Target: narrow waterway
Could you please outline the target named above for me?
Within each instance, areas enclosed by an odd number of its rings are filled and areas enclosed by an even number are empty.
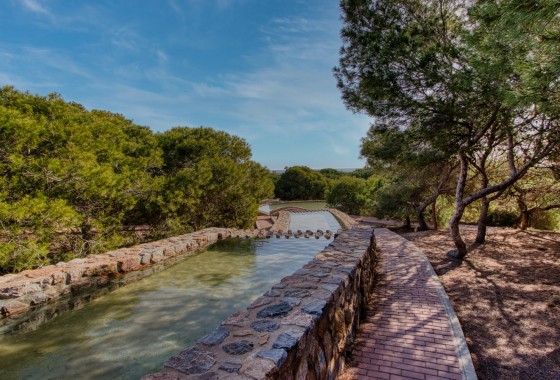
[[[200,253],[145,279],[127,286],[94,301],[83,308],[61,316],[43,325],[33,332],[0,337],[0,379],[138,379],[143,375],[160,369],[167,358],[181,350],[212,330],[231,313],[243,308],[281,279],[301,267],[330,242],[326,239],[304,238],[278,239],[273,238],[262,240],[225,240]],[[292,227],[310,224],[307,228],[337,230],[340,226],[328,211],[307,214],[292,214]]]
[[[280,208],[287,207],[296,207],[303,208],[309,210],[319,210],[327,208],[325,201],[303,201],[301,202],[284,202],[264,205],[260,206],[258,210],[265,212],[270,212]]]

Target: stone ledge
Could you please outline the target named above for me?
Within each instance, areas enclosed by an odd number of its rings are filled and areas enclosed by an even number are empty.
[[[344,367],[347,353],[351,346],[361,319],[365,316],[366,301],[372,289],[376,261],[375,242],[371,227],[356,226],[341,232],[335,240],[301,269],[286,277],[246,308],[231,315],[212,333],[200,339],[195,346],[187,348],[168,360],[161,372],[144,376],[143,380],[171,379],[334,379]]]
[[[242,230],[223,228],[209,228],[192,233],[95,255],[90,255],[85,258],[79,258],[33,270],[27,270],[17,274],[9,274],[0,277],[0,334],[18,330],[32,330],[41,323],[51,319],[63,312],[81,307],[91,300],[129,283],[141,279],[207,247],[221,239],[231,237],[252,238],[265,236],[265,232],[257,230]]]

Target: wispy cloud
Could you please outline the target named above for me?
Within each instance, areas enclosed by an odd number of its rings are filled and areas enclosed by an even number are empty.
[[[44,6],[37,0],[20,0],[21,5],[26,9],[32,12],[37,13],[48,15],[50,16],[51,14],[48,9]]]

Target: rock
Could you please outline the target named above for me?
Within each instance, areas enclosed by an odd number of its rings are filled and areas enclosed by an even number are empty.
[[[149,252],[143,252],[139,254],[141,264],[144,265],[150,264],[152,254]]]
[[[258,344],[261,346],[266,345],[269,339],[269,334],[263,333],[265,334],[259,334],[258,337]]]
[[[256,308],[269,304],[274,300],[273,298],[265,297],[259,297],[252,303],[246,308],[248,309],[252,309]]]
[[[141,378],[141,380],[185,380],[187,379],[187,375],[183,375],[176,372],[175,373],[167,372],[163,372],[159,373],[155,373],[146,375]]]
[[[303,327],[307,329],[311,328],[313,325],[313,317],[310,315],[299,310],[282,319],[281,322],[282,325],[293,325]]]
[[[312,315],[319,317],[322,315],[323,310],[326,305],[327,302],[323,300],[317,300],[311,302],[304,306],[302,310],[306,313]]]
[[[126,273],[132,271],[138,270],[142,266],[141,263],[141,257],[137,255],[126,255],[118,259],[118,268],[119,272],[123,272]]]
[[[233,314],[229,317],[222,323],[223,325],[242,326],[246,326],[249,322],[248,313],[246,312],[240,311]]]
[[[66,281],[66,273],[60,270],[56,270],[58,271],[54,271],[51,275],[51,279],[52,277],[51,283],[52,285],[56,285],[61,283],[65,283]]]
[[[32,295],[31,300],[31,305],[33,305],[34,306],[50,300],[53,298],[53,295],[43,291],[39,292],[37,292]]]
[[[13,282],[5,284],[0,290],[0,299],[4,299],[15,298],[21,297],[29,291],[29,282],[25,280],[20,280],[22,281]],[[40,286],[36,286],[36,291],[40,290]]]
[[[27,311],[30,307],[30,305],[16,300],[9,300],[5,302],[4,302],[2,307],[0,310],[1,314],[7,317]]]
[[[282,299],[281,297],[281,302],[285,302],[291,305],[292,306],[298,306],[301,302],[301,298],[289,297],[283,297]]]
[[[280,292],[276,290],[271,290],[267,291],[264,295],[267,297],[278,297],[280,294]]]
[[[249,352],[253,350],[254,346],[254,345],[251,341],[245,340],[239,340],[225,345],[221,347],[225,352],[231,355],[242,355]]]
[[[224,360],[224,361],[220,363],[219,369],[228,373],[238,373],[242,366],[242,363],[240,359],[234,358],[228,358]]]
[[[165,367],[169,367],[188,374],[199,374],[207,372],[216,362],[215,356],[210,352],[201,350],[195,347],[184,350],[177,355],[172,357],[165,363]]]
[[[253,333],[251,330],[247,329],[234,329],[233,334],[233,336],[238,337],[245,337],[253,335]]]
[[[205,336],[197,342],[208,346],[215,346],[220,344],[230,335],[229,331],[222,326],[220,326],[217,328],[211,333]]]
[[[292,336],[286,333],[281,333],[273,344],[272,347],[275,349],[284,349],[289,350],[295,346],[298,342],[298,338]]]
[[[285,297],[294,297],[301,298],[309,296],[312,293],[308,290],[302,289],[295,289],[291,290],[287,290],[285,293]]]
[[[267,375],[276,370],[276,366],[271,360],[260,358],[256,358],[252,360],[247,360],[240,369],[240,373],[254,379],[263,379],[268,378]]]
[[[276,330],[280,327],[279,326],[278,324],[272,321],[268,320],[258,320],[252,323],[251,324],[251,328],[258,332],[271,332]]]
[[[271,305],[263,309],[257,313],[257,318],[269,318],[282,317],[287,315],[293,308],[291,305],[285,302],[279,302],[281,303]]]
[[[274,363],[277,368],[280,368],[282,364],[283,364],[287,357],[287,352],[283,349],[273,349],[275,348],[267,350],[258,352],[257,355],[259,357],[270,360]]]

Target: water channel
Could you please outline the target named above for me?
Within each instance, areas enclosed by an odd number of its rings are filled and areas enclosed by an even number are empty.
[[[188,346],[212,330],[230,314],[245,307],[282,278],[292,273],[306,263],[330,242],[324,238],[247,240],[233,239],[220,242],[200,254],[190,257],[167,269],[100,298],[80,309],[70,312],[42,325],[36,331],[0,337],[0,379],[140,379],[142,375],[159,370],[167,358]],[[315,212],[307,214],[292,214],[292,228],[306,224],[308,228],[338,230],[339,224],[329,212]]]
[[[284,202],[268,204],[260,206],[258,210],[265,212],[270,212],[280,208],[287,207],[296,207],[303,208],[309,210],[319,210],[327,208],[325,201],[302,201],[300,202]]]

